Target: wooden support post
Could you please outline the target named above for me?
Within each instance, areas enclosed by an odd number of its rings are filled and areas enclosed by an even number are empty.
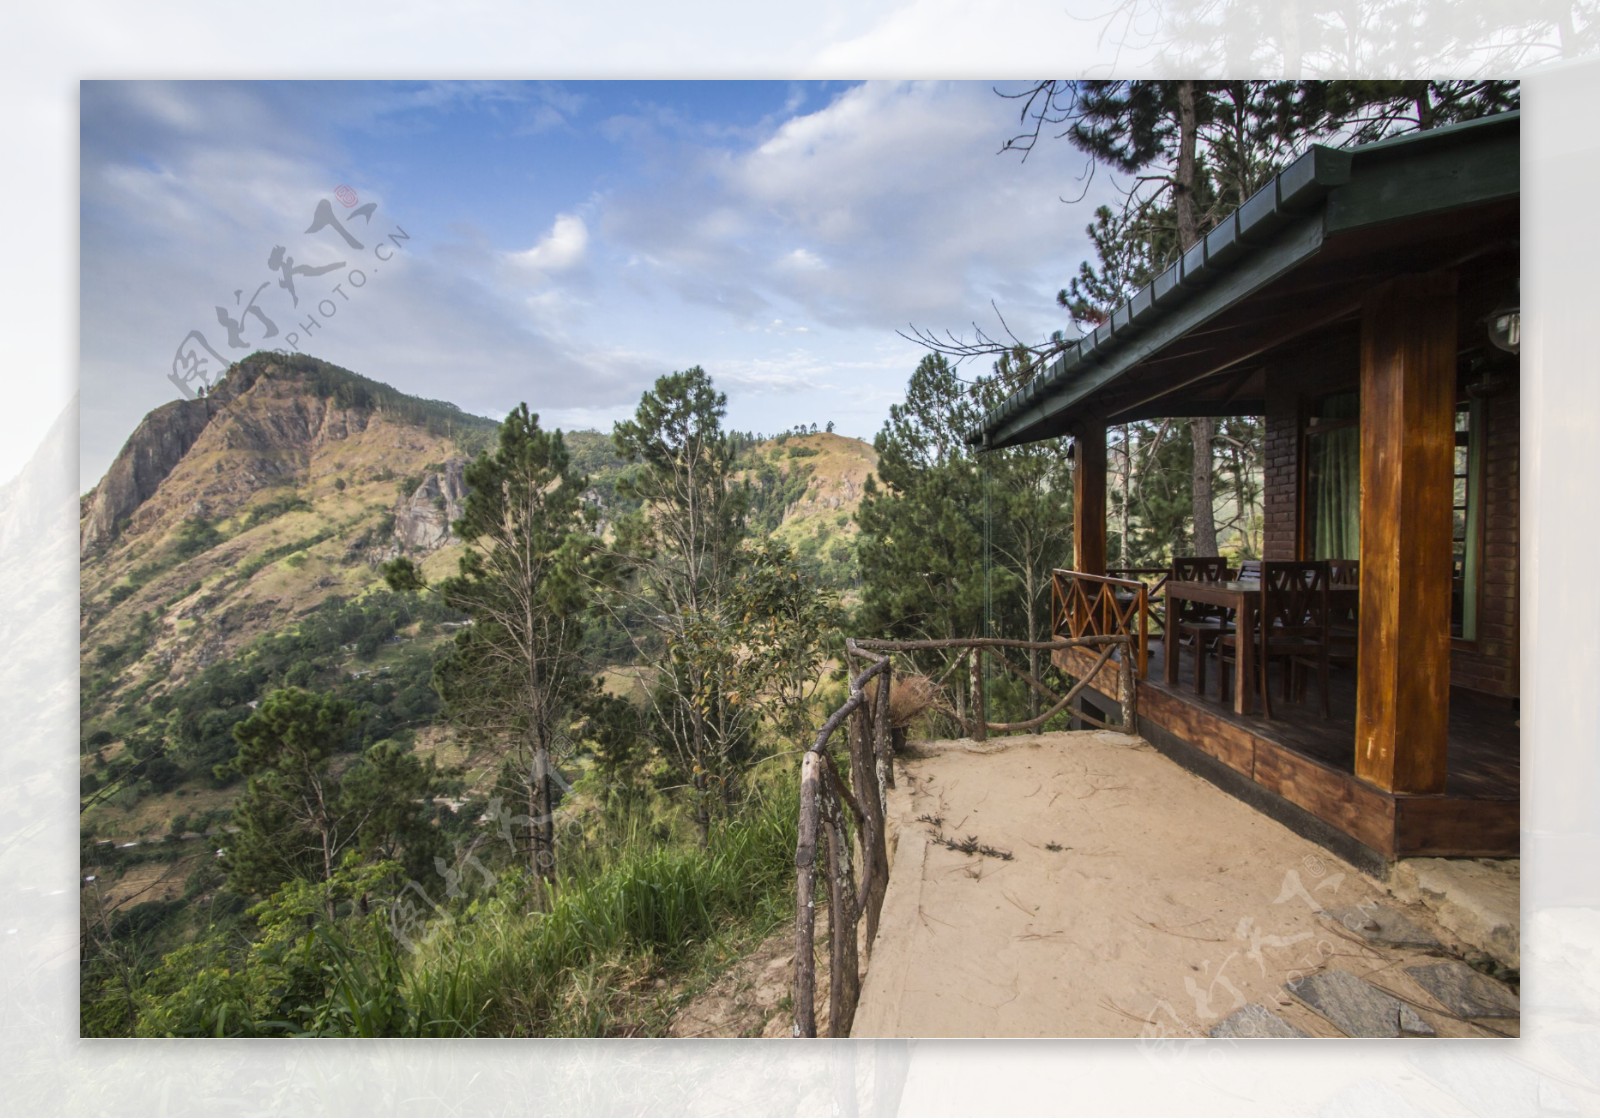
[[[1448,719],[1451,517],[1456,369],[1456,275],[1443,272],[1396,278],[1368,293],[1363,310],[1360,379],[1361,406],[1360,609],[1355,774],[1391,792],[1441,794],[1445,787]]]
[[[1074,569],[1080,573],[1103,576],[1106,571],[1106,476],[1107,470],[1106,429],[1103,422],[1083,420],[1073,429],[1074,465]]]

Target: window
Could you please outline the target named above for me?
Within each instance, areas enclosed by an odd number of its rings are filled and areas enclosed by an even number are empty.
[[[1455,440],[1452,497],[1452,552],[1451,637],[1464,641],[1475,641],[1481,562],[1482,509],[1483,405],[1482,400],[1471,400],[1457,404],[1455,415]]]
[[[1307,423],[1304,435],[1302,554],[1306,559],[1359,559],[1360,519],[1360,451],[1358,394],[1342,393],[1322,398]],[[1475,642],[1482,560],[1484,405],[1480,399],[1460,402],[1455,408],[1451,536],[1451,638],[1466,642]]]
[[[1303,554],[1307,559],[1358,559],[1360,471],[1359,402],[1357,393],[1345,392],[1322,398],[1308,422],[1304,442],[1305,447]]]

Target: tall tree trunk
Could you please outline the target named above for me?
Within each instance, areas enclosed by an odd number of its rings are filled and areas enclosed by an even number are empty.
[[[695,791],[695,819],[698,840],[702,849],[709,849],[710,817],[710,799],[708,774],[701,768],[694,775],[692,784]]]
[[[330,881],[334,874],[333,825],[326,801],[321,780],[315,780],[311,783],[315,793],[316,804],[314,817],[321,843],[324,872],[323,883]],[[325,908],[328,920],[332,922],[336,915],[335,901],[330,893],[325,902]]]
[[[532,819],[530,849],[532,866],[537,876],[547,884],[553,883],[556,875],[556,857],[553,821],[553,793],[551,775],[551,758],[548,746],[545,742],[536,740],[534,745],[532,771],[529,789],[529,814]]]
[[[1199,237],[1196,197],[1197,171],[1196,157],[1198,130],[1195,83],[1185,80],[1176,84],[1180,126],[1178,160],[1174,182],[1174,202],[1181,251],[1186,251],[1195,244]]]
[[[1198,129],[1195,84],[1191,81],[1180,81],[1177,89],[1180,135],[1178,162],[1174,187],[1175,206],[1181,249],[1186,251],[1199,240],[1198,216],[1196,210],[1197,165],[1196,154]],[[1191,423],[1193,456],[1192,478],[1193,550],[1196,555],[1213,556],[1218,554],[1213,508],[1211,439],[1213,423],[1209,417],[1196,417]]]
[[[1131,482],[1132,470],[1130,425],[1124,424],[1122,428],[1122,451],[1121,490],[1122,498],[1120,516],[1120,545],[1119,550],[1121,565],[1125,568],[1132,566],[1129,537],[1131,530]]]
[[[1213,507],[1212,469],[1213,463],[1211,446],[1214,424],[1211,417],[1197,417],[1190,421],[1194,446],[1192,460],[1193,528],[1194,555],[1215,556],[1219,554]]]
[[[1041,637],[1037,624],[1038,611],[1039,585],[1032,561],[1033,551],[1029,550],[1025,552],[1028,564],[1025,584],[1027,637],[1028,641],[1047,640],[1049,636]],[[1039,649],[1028,649],[1027,654],[1030,673],[1035,679],[1039,679]],[[1029,688],[1028,693],[1029,703],[1029,719],[1037,718],[1040,713],[1038,693]]]
[[[1243,555],[1254,557],[1259,555],[1255,541],[1255,530],[1254,503],[1250,493],[1250,486],[1243,442],[1235,440],[1230,446],[1230,462],[1238,509],[1237,519],[1242,540]]]
[[[710,818],[711,811],[710,794],[711,752],[708,730],[697,702],[689,702],[688,707],[694,768],[692,782],[695,793],[695,818],[701,848],[709,848]],[[702,678],[698,670],[690,668],[691,696],[700,696],[704,691]]]

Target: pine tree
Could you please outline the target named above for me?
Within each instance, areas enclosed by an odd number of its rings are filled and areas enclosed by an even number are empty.
[[[642,397],[633,420],[617,423],[612,436],[619,453],[639,467],[624,479],[623,491],[642,505],[637,513],[617,524],[615,546],[628,577],[629,610],[647,626],[638,639],[640,656],[656,666],[656,684],[651,697],[658,723],[682,772],[695,791],[695,819],[704,843],[716,804],[732,805],[740,769],[754,751],[757,706],[750,700],[755,691],[744,674],[735,601],[749,499],[748,490],[733,480],[734,446],[720,425],[727,401],[699,366],[663,377]]]
[[[873,442],[879,456],[876,478],[868,477],[858,519],[863,534],[858,546],[864,588],[860,624],[870,634],[912,638],[944,638],[975,635],[982,629],[983,609],[981,509],[983,498],[981,473],[961,437],[982,414],[942,354],[924,356],[909,380],[905,403],[890,406],[890,417]]]
[[[1024,355],[1008,355],[997,364],[994,374],[964,385],[942,354],[925,356],[909,380],[905,404],[891,406],[890,417],[876,438],[881,486],[870,478],[858,515],[863,595],[857,626],[867,634],[909,638],[953,638],[989,635],[1047,640],[1050,627],[1050,572],[1071,544],[1071,480],[1069,460],[1058,440],[978,454],[966,445],[962,436],[1015,384],[1027,382],[1033,372]],[[1038,678],[1040,665],[1038,655],[1029,656],[1029,669]],[[966,709],[958,687],[958,710]],[[924,658],[932,671],[936,656]]]
[[[526,813],[519,814],[532,870],[548,883],[557,877],[555,764],[568,750],[567,730],[593,687],[581,655],[584,613],[601,572],[593,530],[594,511],[582,500],[587,481],[572,468],[561,432],[544,432],[524,403],[502,423],[495,451],[482,453],[464,472],[469,495],[454,531],[467,547],[457,574],[439,585],[446,604],[470,616],[472,624],[460,631],[448,656],[436,667],[435,682],[452,718],[474,735],[502,744]],[[402,559],[385,569],[394,589],[414,589],[422,581],[414,566]]]

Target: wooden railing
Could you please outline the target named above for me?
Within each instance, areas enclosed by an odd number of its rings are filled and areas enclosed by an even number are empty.
[[[1057,569],[1052,572],[1052,611],[1053,633],[1075,639],[1090,637],[1120,637],[1129,639],[1138,677],[1142,679],[1147,675],[1149,626],[1149,590],[1143,582]]]
[[[796,865],[796,948],[794,960],[794,1037],[816,1037],[816,861],[820,845],[825,858],[830,955],[828,1033],[835,1037],[849,1036],[859,999],[865,960],[861,959],[861,920],[865,919],[865,951],[870,956],[889,879],[885,822],[888,789],[894,788],[890,703],[894,654],[933,650],[956,650],[952,671],[971,664],[971,700],[965,713],[943,705],[973,740],[985,741],[988,734],[1034,731],[1070,706],[1088,684],[1113,662],[1121,672],[1122,722],[1114,725],[1080,710],[1078,717],[1097,726],[1137,733],[1134,640],[1126,634],[1101,634],[1039,642],[991,638],[903,641],[846,639],[846,659],[851,671],[847,698],[822,725],[802,761]],[[987,721],[983,667],[985,654],[1024,681],[1050,705],[1042,714],[1024,721],[999,723]],[[1057,696],[1032,673],[1008,661],[1004,649],[1053,650],[1099,648],[1097,659],[1064,696]],[[848,722],[849,775],[842,774],[828,749],[832,735]]]
[[[1107,568],[1106,575],[1113,578],[1143,583],[1146,589],[1147,610],[1150,626],[1165,633],[1164,600],[1162,589],[1171,575],[1171,567],[1144,566],[1137,567]]]
[[[882,655],[849,680],[849,697],[824,723],[802,761],[797,867],[794,1037],[816,1037],[815,988],[815,864],[819,840],[826,844],[830,954],[829,1034],[848,1037],[859,998],[858,925],[865,915],[868,953],[875,935],[889,876],[884,828],[887,792],[893,785],[889,716],[892,658]],[[849,719],[850,782],[846,782],[827,749],[830,738]],[[862,850],[859,882],[854,870],[855,854],[846,827],[845,810],[849,811]],[[859,652],[856,641],[846,640],[847,661],[853,668]]]

